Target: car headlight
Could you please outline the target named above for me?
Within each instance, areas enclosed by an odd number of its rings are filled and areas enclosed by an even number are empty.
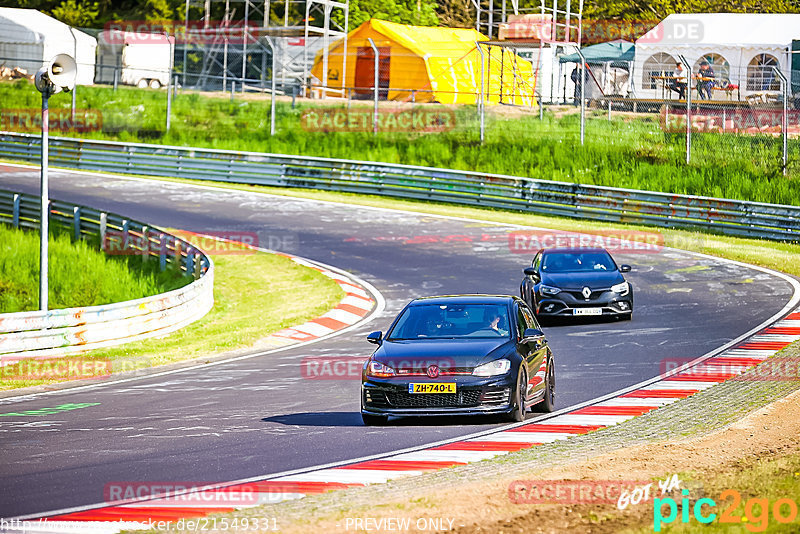
[[[372,361],[368,363],[367,372],[368,376],[383,378],[391,377],[395,376],[395,370],[392,368],[377,361]]]
[[[540,292],[545,295],[555,295],[561,292],[560,288],[544,285],[540,285]]]
[[[498,359],[479,366],[474,369],[472,373],[473,376],[486,377],[502,375],[508,372],[511,367],[511,362],[507,359]]]
[[[630,287],[628,282],[622,282],[611,287],[611,291],[620,295],[623,296],[628,294]]]

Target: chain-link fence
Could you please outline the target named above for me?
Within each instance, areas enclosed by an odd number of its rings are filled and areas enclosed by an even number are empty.
[[[646,163],[670,162],[693,165],[710,162],[720,168],[738,167],[762,175],[800,176],[800,71],[782,71],[766,59],[759,64],[731,65],[710,54],[692,64],[662,62],[632,74],[632,64],[621,62],[592,63],[582,70],[579,63],[559,62],[557,55],[571,50],[537,48],[531,45],[463,40],[440,41],[416,36],[413,44],[376,36],[357,35],[312,54],[290,38],[261,38],[261,46],[242,38],[235,44],[241,52],[230,51],[221,65],[221,57],[201,60],[209,68],[197,71],[189,67],[192,49],[173,48],[174,66],[134,72],[117,59],[97,59],[94,82],[117,89],[126,83],[150,91],[160,86],[166,106],[163,112],[167,130],[171,116],[170,99],[190,90],[229,91],[232,99],[245,92],[271,93],[274,82],[276,96],[303,104],[298,118],[302,129],[318,132],[428,133],[463,132],[465,141],[488,144],[525,142],[555,151],[564,150],[581,159],[580,144],[592,144],[595,162],[586,162],[589,167],[602,167],[603,152],[626,143],[633,148],[632,154]],[[135,118],[115,109],[104,112],[104,130],[125,129]],[[70,116],[78,131],[91,125],[85,109],[75,113],[75,92]],[[549,177],[575,181],[581,178],[554,166]],[[3,103],[4,127],[9,127],[11,110]],[[19,58],[0,58],[8,71]],[[306,65],[310,75],[298,75]],[[203,53],[213,55],[209,44]]]

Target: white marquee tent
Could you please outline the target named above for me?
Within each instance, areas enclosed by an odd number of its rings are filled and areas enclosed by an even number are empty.
[[[669,15],[653,30],[636,41],[634,69],[635,75],[636,95],[641,98],[660,98],[663,94],[663,84],[657,76],[670,75],[674,70],[679,55],[683,55],[692,66],[692,72],[696,75],[701,61],[708,61],[714,70],[718,85],[735,84],[743,97],[757,93],[778,93],[781,89],[779,76],[775,75],[773,67],[778,67],[791,81],[791,60],[790,55],[793,40],[800,40],[800,14],[761,14],[714,13],[710,14],[679,14]],[[728,98],[722,91],[715,91],[714,99]]]
[[[33,74],[45,63],[61,52],[75,57],[78,66],[77,85],[92,85],[94,78],[96,39],[36,10],[2,7],[0,11],[0,63],[8,67],[19,67],[25,69],[29,74]]]

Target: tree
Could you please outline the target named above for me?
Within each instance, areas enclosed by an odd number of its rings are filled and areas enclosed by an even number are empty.
[[[97,24],[99,9],[97,2],[80,2],[77,0],[65,0],[56,7],[52,9],[51,13],[53,17],[71,26],[80,27],[91,27]]]
[[[349,28],[354,28],[371,18],[376,18],[398,23],[425,26],[434,26],[440,24],[436,12],[436,4],[434,0],[351,0],[349,6]]]

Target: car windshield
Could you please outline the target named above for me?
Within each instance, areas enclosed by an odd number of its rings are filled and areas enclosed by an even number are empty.
[[[509,328],[508,311],[506,305],[488,304],[420,304],[407,307],[387,336],[388,340],[426,339],[487,338],[509,337]]]
[[[612,271],[616,270],[616,266],[611,257],[607,252],[603,251],[598,252],[593,251],[591,252],[554,252],[545,254],[542,261],[542,271],[549,273],[557,273],[591,271]]]

